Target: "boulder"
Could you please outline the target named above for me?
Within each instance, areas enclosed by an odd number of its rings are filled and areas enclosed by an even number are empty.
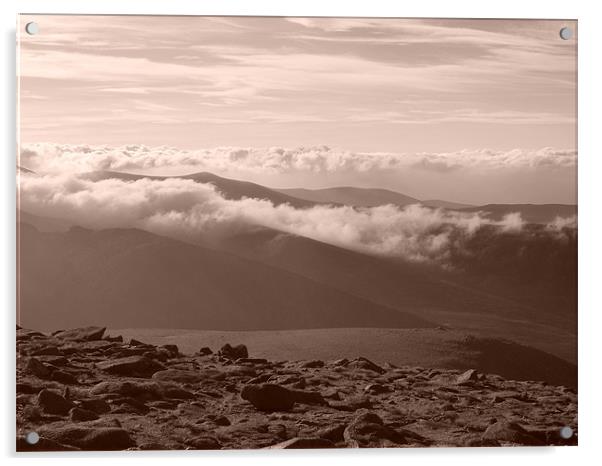
[[[242,358],[248,358],[248,351],[246,346],[242,344],[233,347],[229,344],[226,344],[219,350],[218,355],[226,359],[234,360]]]
[[[199,350],[198,354],[202,356],[210,355],[214,353],[213,352],[209,347],[203,347]]]
[[[166,369],[161,363],[143,356],[130,356],[122,358],[109,360],[97,363],[98,368],[104,371],[112,374],[145,378],[150,377],[156,372]]]
[[[282,386],[268,383],[262,384],[248,384],[242,389],[241,398],[248,401],[257,409],[261,411],[271,412],[276,411],[288,411],[293,408],[296,398],[293,392]]]
[[[53,335],[57,338],[68,340],[79,340],[88,341],[99,340],[103,337],[106,327],[100,327],[90,326],[88,327],[78,328],[74,329],[55,332]]]

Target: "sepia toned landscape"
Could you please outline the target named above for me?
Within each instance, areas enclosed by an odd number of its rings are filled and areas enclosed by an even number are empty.
[[[17,451],[516,446],[577,445],[577,358],[576,39],[560,40],[558,29],[574,21],[352,19],[348,18],[68,17],[45,15],[19,18],[40,24],[40,35],[20,34],[20,142],[17,173]],[[39,442],[26,441],[30,432],[39,434]]]

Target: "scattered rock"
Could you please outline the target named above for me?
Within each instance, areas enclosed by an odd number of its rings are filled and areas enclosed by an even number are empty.
[[[233,347],[229,344],[226,344],[219,350],[218,355],[226,359],[234,360],[242,358],[248,358],[248,351],[246,346],[242,344]]]
[[[155,346],[134,340],[134,347],[123,343],[123,338],[105,336],[97,326],[96,334],[83,329],[56,332],[53,336],[23,329],[17,330],[17,430],[20,434],[35,431],[42,435],[39,443],[32,446],[17,437],[17,450],[24,451],[119,449],[195,449],[376,447],[425,446],[577,445],[577,393],[574,389],[537,382],[515,381],[471,370],[459,375],[458,370],[385,365],[381,367],[364,358],[333,361],[269,361],[263,358],[249,358],[245,347],[224,345],[218,357],[209,355],[210,349],[187,357],[174,345]],[[561,426],[572,426],[572,435],[560,434]]]
[[[141,356],[131,356],[128,357],[105,361],[98,363],[97,367],[102,370],[112,374],[122,375],[134,377],[150,377],[155,373],[162,370],[165,370],[165,366],[151,359]]]
[[[262,384],[248,384],[242,389],[241,398],[250,402],[257,410],[270,412],[277,411],[288,411],[292,409],[296,399],[295,394],[286,388],[275,384],[266,383]]]

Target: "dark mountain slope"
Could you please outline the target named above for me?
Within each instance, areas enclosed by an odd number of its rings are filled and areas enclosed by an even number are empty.
[[[415,315],[401,312],[340,291],[295,274],[221,252],[192,245],[133,229],[120,229],[93,231],[75,227],[66,233],[41,233],[27,224],[21,224],[19,235],[19,324],[39,328],[50,328],[101,323],[114,327],[143,327],[235,330],[325,328],[334,327],[427,327],[433,325]]]

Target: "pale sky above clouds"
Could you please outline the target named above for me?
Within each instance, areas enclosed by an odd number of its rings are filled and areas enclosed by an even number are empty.
[[[441,197],[462,202],[575,202],[576,138],[576,40],[562,41],[557,33],[562,26],[575,24],[551,21],[258,18],[83,16],[38,16],[20,18],[20,124],[22,144],[50,143],[118,147],[126,145],[169,146],[178,151],[213,150],[223,147],[269,152],[270,148],[331,147],[338,153],[367,154],[388,154],[396,160],[407,156],[409,160],[388,170],[280,170],[278,174],[235,166],[222,172],[274,186],[326,186],[334,184],[381,185],[423,198]],[[22,26],[32,19],[39,24],[40,34],[27,37]],[[500,160],[523,160],[517,164],[498,164]],[[474,164],[475,157],[486,162]]]

